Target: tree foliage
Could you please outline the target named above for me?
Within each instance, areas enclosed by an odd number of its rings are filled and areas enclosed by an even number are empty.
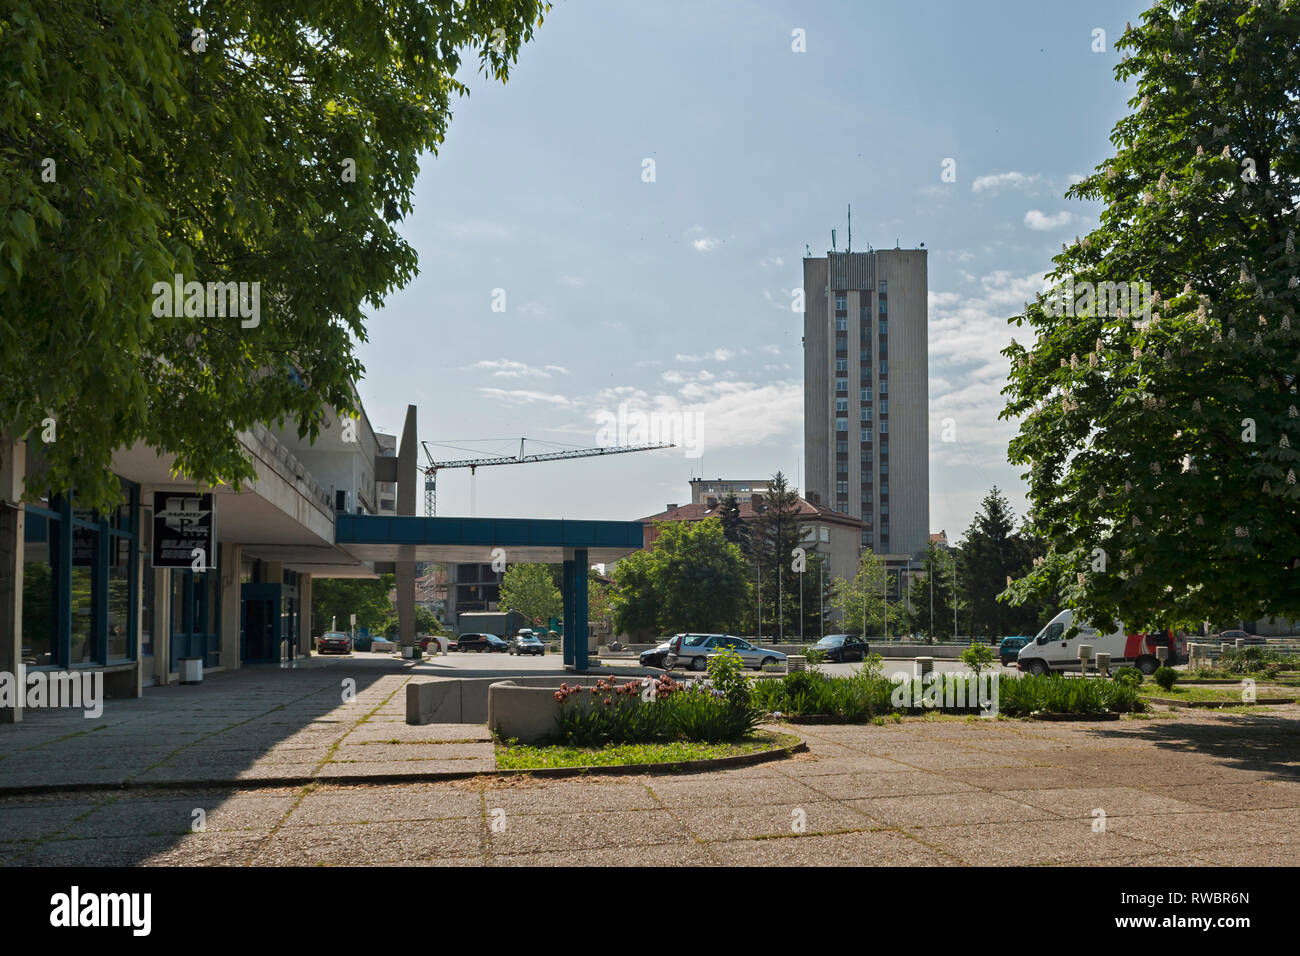
[[[394,586],[395,575],[385,574],[376,579],[321,578],[312,580],[311,592],[313,635],[318,636],[331,627],[331,619],[340,630],[348,630],[351,613],[357,614],[357,626],[383,633],[394,610],[390,594]]]
[[[659,534],[650,551],[636,553],[620,561],[615,572],[619,587],[614,599],[616,629],[622,634],[653,629],[659,633],[686,631],[723,631],[736,624],[749,589],[745,559],[739,548],[724,538],[721,520],[715,516],[701,521],[662,522],[657,526]]]
[[[924,634],[930,641],[950,639],[953,635],[954,618],[953,609],[953,557],[931,542],[923,558],[924,573],[914,576],[907,596],[912,609],[905,614],[906,625],[913,633]]]
[[[867,550],[862,554],[857,571],[852,579],[836,578],[832,588],[831,604],[842,614],[841,624],[845,632],[863,635],[885,634],[886,617],[892,630],[904,620],[905,608],[897,601],[889,601],[886,595],[887,587],[892,589],[895,575],[887,571],[884,559]]]
[[[453,96],[468,93],[459,75],[464,54],[477,51],[482,70],[502,82],[547,6],[537,0],[474,0],[458,3],[411,0],[260,0],[196,7],[180,0],[13,0],[0,24],[0,421],[18,438],[54,419],[56,440],[44,446],[42,486],[57,492],[76,486],[83,505],[108,508],[121,494],[110,467],[113,450],[139,442],[175,456],[177,469],[200,483],[232,483],[255,475],[236,434],[256,422],[294,421],[302,435],[317,436],[328,407],[355,410],[352,384],[362,372],[353,344],[366,339],[365,314],[416,275],[416,253],[397,233],[397,223],[410,211],[419,158],[443,142]],[[245,328],[240,317],[156,316],[154,286],[179,274],[185,281],[260,283],[259,322]]]
[[[1155,4],[1116,46],[1127,52],[1115,76],[1137,81],[1132,111],[1113,130],[1114,157],[1066,194],[1104,203],[1100,227],[1062,250],[1049,277],[1056,283],[1150,283],[1150,292],[1124,304],[1113,286],[1103,296],[1079,295],[1068,315],[1062,298],[1039,297],[1011,322],[1033,329],[1035,341],[1008,347],[1012,370],[1003,417],[1022,419],[1009,459],[1028,468],[1031,531],[1049,542],[1047,558],[1011,590],[1016,600],[1040,599],[1052,586],[1093,625],[1147,629],[1238,617],[1300,616],[1300,488],[1295,484],[1300,435],[1296,375],[1300,368],[1300,269],[1295,232],[1300,173],[1300,9],[1293,3],[1206,0]]]
[[[503,611],[514,611],[526,618],[526,627],[539,623],[544,624],[552,617],[560,617],[563,612],[563,600],[560,590],[555,586],[550,566],[543,564],[516,564],[507,569],[502,579],[498,608]]]

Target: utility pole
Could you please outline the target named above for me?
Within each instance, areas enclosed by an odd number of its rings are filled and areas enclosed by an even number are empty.
[[[950,557],[952,561],[953,583],[954,626],[954,632],[953,639],[956,640],[957,636],[957,600],[956,577],[956,565],[955,554],[950,552]]]
[[[935,630],[934,617],[933,590],[933,577],[934,567],[933,560],[934,556],[933,551],[929,556],[929,566],[928,570],[930,606],[928,621],[928,628],[931,643],[934,643]]]
[[[805,640],[804,627],[804,610],[803,591],[804,593],[803,582],[804,573],[801,569],[799,573],[800,591],[800,640],[802,644]]]
[[[824,587],[823,578],[824,560],[819,562],[819,638],[824,637]]]
[[[757,615],[758,641],[761,643],[762,634],[761,625],[762,601],[761,592],[761,558],[756,562],[757,578],[757,586],[756,590],[757,598]]]

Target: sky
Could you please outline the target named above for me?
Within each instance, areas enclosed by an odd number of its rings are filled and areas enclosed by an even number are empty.
[[[1069,185],[1113,156],[1109,132],[1131,108],[1132,86],[1116,82],[1114,41],[1147,5],[1119,0],[931,0],[683,0],[558,0],[504,85],[482,76],[471,53],[461,74],[472,93],[455,101],[448,135],[437,156],[426,156],[402,233],[419,254],[420,276],[369,313],[360,395],[376,430],[398,433],[408,404],[418,406],[419,434],[442,460],[517,453],[522,436],[530,453],[640,439],[608,427],[616,416],[654,413],[669,432],[685,427],[679,447],[641,453],[439,473],[438,514],[635,520],[689,499],[689,478],[767,478],[779,470],[803,488],[802,314],[791,310],[806,248],[823,257],[835,228],[842,251],[851,204],[854,249],[926,246],[929,251],[930,524],[958,540],[994,484],[1024,513],[1024,481],[1005,456],[1016,422],[999,420],[1008,362],[999,352],[1021,331],[1006,323],[1039,288],[1061,244],[1096,227],[1100,207],[1063,197]]]

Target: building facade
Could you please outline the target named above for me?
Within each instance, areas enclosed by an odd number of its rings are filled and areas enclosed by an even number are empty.
[[[4,437],[0,449],[0,671],[101,670],[109,697],[139,696],[144,686],[177,682],[182,659],[201,659],[208,670],[287,661],[311,653],[311,581],[321,577],[375,577],[375,567],[334,544],[337,514],[375,515],[381,511],[376,474],[379,445],[365,413],[349,421],[331,413],[314,444],[298,436],[291,422],[284,429],[257,425],[238,436],[258,476],[242,487],[200,487],[173,472],[174,458],[141,445],[117,451],[111,465],[123,491],[123,503],[108,516],[80,508],[76,493],[56,495],[41,492],[44,461],[41,442]],[[0,708],[0,722],[21,719],[21,708]]]
[[[854,253],[829,252],[825,257],[804,258],[805,442],[806,495],[814,504],[862,521],[860,545],[877,553],[915,558],[929,542],[928,289],[926,250],[893,249]]]

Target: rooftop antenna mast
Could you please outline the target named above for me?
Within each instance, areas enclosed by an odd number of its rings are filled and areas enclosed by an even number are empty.
[[[832,228],[831,232],[832,240],[832,252],[836,252],[836,230]]]
[[[851,253],[851,203],[848,206],[848,225],[847,248],[847,252]]]

